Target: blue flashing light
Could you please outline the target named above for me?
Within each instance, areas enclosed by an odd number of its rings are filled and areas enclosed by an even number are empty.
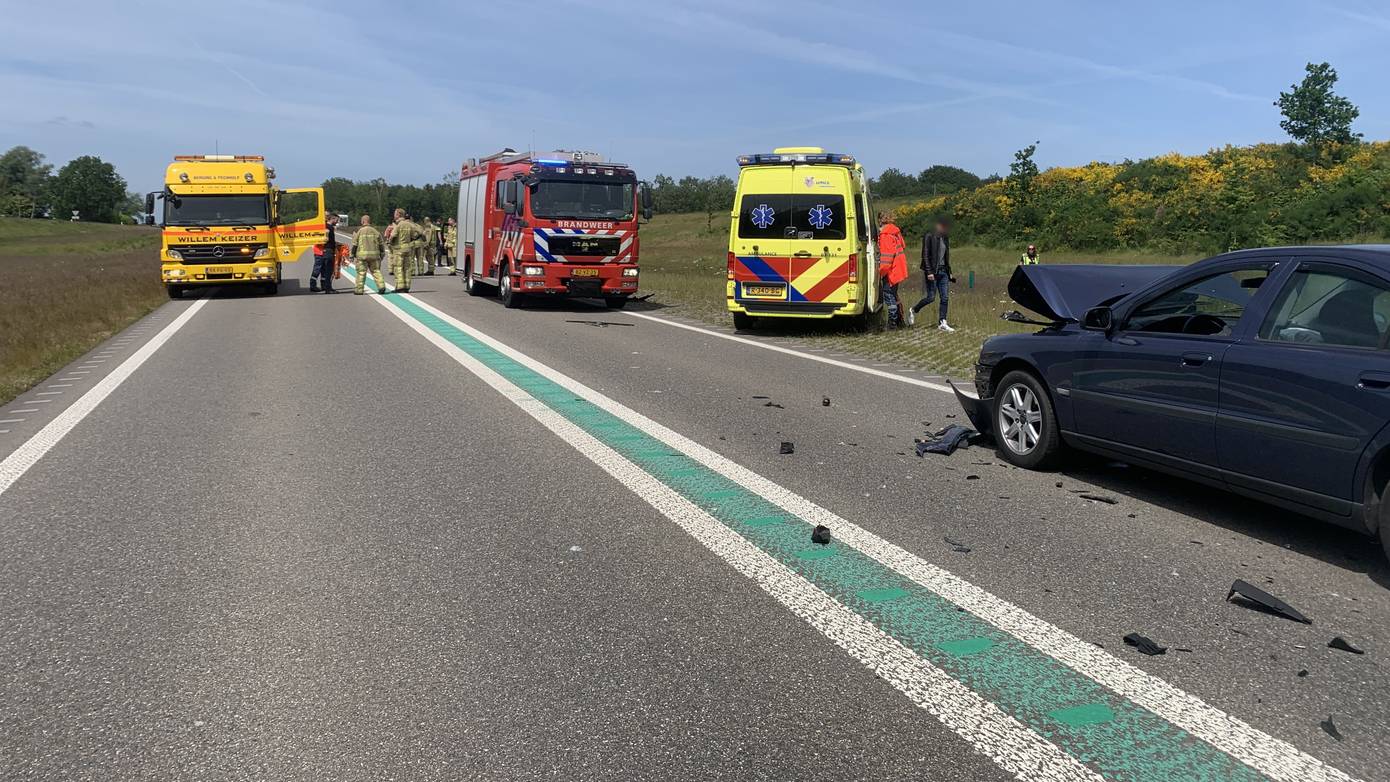
[[[741,155],[736,159],[739,166],[778,164],[816,163],[826,163],[850,165],[855,164],[855,159],[852,155],[831,153],[790,153],[786,154],[764,153]]]

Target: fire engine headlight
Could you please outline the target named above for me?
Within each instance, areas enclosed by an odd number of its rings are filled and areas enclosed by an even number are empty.
[[[168,258],[172,260],[182,261],[183,257],[178,250],[169,249],[167,253]]]
[[[269,249],[264,247],[256,250],[253,257],[256,258],[261,258],[268,257],[270,254]]]
[[[543,275],[543,268],[539,266],[523,266],[523,274],[529,276],[538,276]]]
[[[622,276],[627,277],[637,277],[639,273],[638,268],[624,268],[622,272]]]
[[[186,271],[182,269],[172,269],[168,270],[165,270],[164,274],[168,277],[181,277],[186,276]]]

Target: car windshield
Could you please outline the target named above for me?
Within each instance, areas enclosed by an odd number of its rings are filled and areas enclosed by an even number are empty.
[[[531,212],[537,217],[553,219],[567,218],[574,219],[598,219],[620,221],[632,219],[634,212],[634,197],[635,187],[633,183],[542,180],[531,192]]]
[[[171,226],[209,226],[268,225],[268,198],[263,195],[197,195],[164,198],[164,224]]]

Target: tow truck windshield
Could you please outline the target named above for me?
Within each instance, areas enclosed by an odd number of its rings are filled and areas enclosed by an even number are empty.
[[[261,195],[198,195],[190,196],[164,197],[164,224],[171,226],[239,226],[262,226],[268,224],[268,197]]]
[[[633,219],[635,183],[542,180],[537,184],[531,196],[531,212],[537,217],[551,219],[599,219],[622,221]]]

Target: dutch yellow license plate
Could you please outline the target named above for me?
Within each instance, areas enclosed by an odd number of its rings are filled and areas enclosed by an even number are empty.
[[[600,276],[600,271],[595,268],[577,268],[572,271],[572,276],[577,277],[596,277]]]
[[[781,285],[751,285],[745,284],[743,287],[743,292],[745,296],[763,298],[784,298],[785,294],[785,286]]]
[[[228,274],[232,273],[232,267],[228,266],[218,266],[214,267],[207,267],[207,274]]]

